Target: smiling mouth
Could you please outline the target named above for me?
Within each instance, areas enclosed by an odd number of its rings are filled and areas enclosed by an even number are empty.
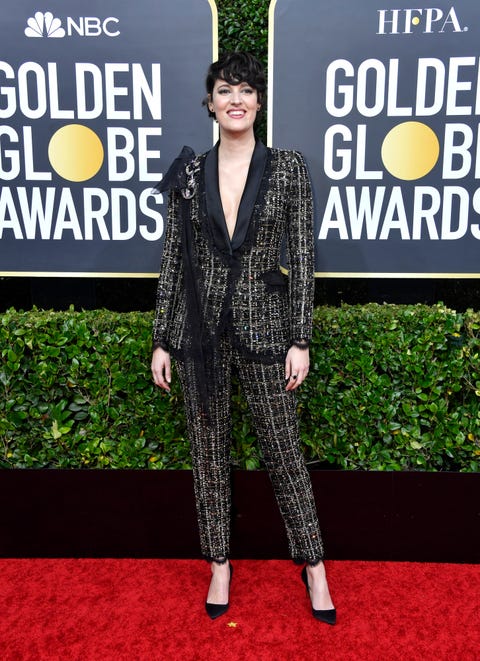
[[[232,110],[227,113],[229,117],[236,118],[241,118],[245,115],[245,111],[237,110]]]

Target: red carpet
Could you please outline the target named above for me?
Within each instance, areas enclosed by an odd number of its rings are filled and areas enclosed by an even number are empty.
[[[211,622],[202,608],[211,569],[200,560],[98,560],[90,559],[42,560],[13,559],[0,561],[0,660],[5,661],[126,661],[187,660],[324,661],[335,660],[388,661],[393,660],[478,661],[480,657],[480,567],[471,565],[327,561],[331,591],[337,605],[338,623],[334,628],[314,621],[299,575],[299,568],[287,561],[236,561],[231,593],[231,606],[227,615]]]

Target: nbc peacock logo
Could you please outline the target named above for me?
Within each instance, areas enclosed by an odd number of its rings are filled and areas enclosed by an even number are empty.
[[[25,36],[31,38],[42,38],[85,37],[89,38],[96,37],[117,37],[121,34],[118,28],[120,22],[118,18],[113,16],[101,17],[92,16],[64,17],[63,24],[60,18],[54,17],[53,13],[49,11],[45,12],[37,11],[34,15],[27,19],[27,26],[24,31]]]
[[[52,12],[46,12],[44,13],[39,11],[35,13],[33,17],[28,18],[27,22],[27,26],[24,31],[26,36],[32,38],[40,38],[44,37],[53,38],[61,38],[65,36],[65,31],[61,24],[61,20],[53,16]]]

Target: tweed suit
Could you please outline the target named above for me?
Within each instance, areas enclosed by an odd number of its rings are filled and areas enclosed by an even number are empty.
[[[216,559],[229,557],[230,487],[229,461],[230,441],[230,381],[232,370],[238,375],[250,409],[265,464],[269,472],[286,529],[291,554],[294,559],[314,563],[323,558],[323,547],[310,480],[300,449],[295,394],[285,390],[285,357],[292,344],[307,346],[311,336],[313,297],[313,240],[311,187],[305,162],[298,152],[267,148],[258,141],[253,154],[232,240],[228,235],[218,187],[218,145],[206,154],[177,161],[170,186],[166,235],[158,285],[153,344],[170,352],[176,360],[184,396],[191,451],[201,548],[205,558]],[[288,277],[279,270],[282,248],[285,254]]]

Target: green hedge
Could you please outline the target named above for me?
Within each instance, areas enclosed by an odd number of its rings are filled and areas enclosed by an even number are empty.
[[[302,440],[307,461],[334,468],[377,470],[439,470],[478,471],[480,467],[480,420],[478,402],[480,394],[480,314],[470,311],[461,315],[444,307],[373,305],[316,308],[311,373],[298,395]],[[72,309],[67,312],[9,310],[0,317],[0,379],[4,392],[0,400],[0,435],[2,442],[0,468],[190,468],[180,390],[175,378],[171,395],[164,394],[154,387],[149,374],[151,313],[76,312]],[[254,469],[261,464],[244,401],[236,390],[234,397],[233,461],[238,467]]]
[[[218,20],[219,51],[236,50],[243,50],[251,52],[259,58],[266,67],[268,50],[268,24],[269,0],[217,0]]]

